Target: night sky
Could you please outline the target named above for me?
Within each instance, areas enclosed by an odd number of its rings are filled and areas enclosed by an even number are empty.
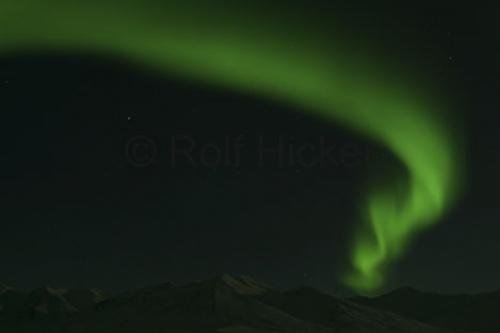
[[[2,103],[0,174],[1,179],[0,282],[24,288],[43,286],[94,287],[117,291],[165,282],[184,283],[224,273],[248,275],[283,289],[305,284],[330,292],[344,292],[339,280],[346,266],[346,254],[366,182],[371,174],[402,174],[405,170],[387,150],[358,135],[304,113],[299,109],[260,98],[157,73],[109,56],[68,52],[6,55],[0,58],[0,96]],[[371,6],[312,1],[302,5],[308,14],[331,11],[358,37],[378,46],[399,62],[415,68],[445,88],[453,114],[465,137],[459,146],[466,159],[466,180],[462,195],[441,224],[418,237],[404,259],[397,264],[386,289],[409,285],[429,291],[452,292],[476,292],[500,288],[498,190],[500,186],[500,124],[497,77],[499,70],[498,28],[494,8],[440,5]],[[321,148],[325,155],[307,152],[310,145]],[[195,147],[189,158],[182,152],[191,146]],[[281,160],[275,150],[281,144]]]

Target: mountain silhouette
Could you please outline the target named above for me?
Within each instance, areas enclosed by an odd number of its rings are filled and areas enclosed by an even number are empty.
[[[276,290],[247,276],[222,275],[210,279],[177,286],[167,283],[107,297],[103,293],[93,290],[75,290],[44,288],[25,293],[8,287],[0,295],[0,332],[88,333],[112,332],[129,333],[169,332],[190,333],[260,333],[283,332],[314,333],[441,333],[462,331],[438,328],[418,320],[415,316],[403,316],[390,309],[366,305],[367,299],[356,300],[341,298],[326,294],[312,288],[302,287],[287,291]]]
[[[500,305],[500,291],[485,293],[474,295],[451,295],[423,292],[410,287],[405,287],[393,291],[387,294],[373,298],[358,297],[353,299],[356,302],[380,309],[389,311],[406,317],[413,318],[437,327],[452,329],[460,329],[465,331],[489,333],[490,332],[500,332],[500,317],[498,313],[498,309]]]
[[[18,290],[14,288],[2,286],[0,289],[0,332],[30,332],[43,331],[49,332],[54,331],[55,327],[72,319],[79,314],[92,309],[100,302],[104,301],[106,297],[104,294],[96,290],[75,290],[59,289],[47,287],[40,288],[29,292]]]

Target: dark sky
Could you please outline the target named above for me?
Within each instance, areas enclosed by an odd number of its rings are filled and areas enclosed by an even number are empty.
[[[0,157],[1,200],[0,251],[0,281],[27,289],[43,285],[78,287],[96,287],[116,291],[168,281],[182,283],[223,273],[246,274],[284,289],[304,283],[333,293],[340,290],[337,280],[345,268],[346,251],[367,179],[374,173],[401,172],[401,166],[387,151],[353,134],[289,108],[252,97],[153,74],[117,60],[91,54],[32,54],[0,57],[0,97],[3,105],[1,128],[3,147]],[[318,0],[308,6],[319,11],[331,10],[359,34],[377,43],[405,63],[420,67],[425,73],[446,85],[456,117],[463,122],[465,142],[461,148],[467,157],[467,181],[463,197],[442,224],[419,237],[405,259],[397,265],[388,289],[407,284],[431,291],[474,292],[500,288],[498,190],[500,186],[499,104],[498,97],[498,28],[492,8],[445,6],[385,6],[337,5]],[[307,166],[296,160],[297,150],[310,143],[331,149],[322,166]],[[276,147],[282,139],[283,164],[268,150],[260,161],[259,146]],[[175,152],[194,144],[193,161]],[[213,146],[224,155],[217,162]]]

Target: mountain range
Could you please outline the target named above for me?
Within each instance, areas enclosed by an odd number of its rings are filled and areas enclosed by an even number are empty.
[[[437,327],[442,327],[450,329],[460,329],[472,332],[500,332],[500,291],[470,295],[465,294],[461,295],[452,295],[423,292],[410,287],[405,287],[375,298],[357,297],[352,300],[355,302],[380,309],[392,312],[409,318],[413,318]]]
[[[151,333],[162,332],[195,333],[268,333],[275,332],[317,333],[392,333],[498,332],[498,322],[493,315],[498,307],[500,298],[489,298],[483,295],[467,304],[475,305],[474,312],[467,313],[466,302],[454,302],[455,297],[429,294],[406,288],[375,298],[342,298],[333,296],[308,287],[302,287],[286,291],[279,291],[246,276],[223,275],[211,279],[178,286],[168,283],[111,296],[97,290],[79,290],[57,289],[46,287],[29,292],[25,292],[0,284],[0,332],[84,333],[89,332]],[[476,315],[484,310],[484,316]],[[483,318],[492,319],[482,323]]]

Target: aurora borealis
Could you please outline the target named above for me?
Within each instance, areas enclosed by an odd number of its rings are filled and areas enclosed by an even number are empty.
[[[7,53],[15,52],[84,50],[124,57],[151,69],[234,90],[251,93],[282,103],[291,105],[307,113],[341,125],[383,145],[399,159],[407,172],[405,179],[386,179],[383,185],[365,189],[366,200],[360,204],[361,221],[353,221],[354,234],[350,254],[351,267],[344,278],[346,283],[361,294],[375,292],[383,286],[391,265],[403,256],[414,237],[438,222],[453,202],[461,176],[454,136],[442,114],[446,109],[446,103],[425,89],[425,84],[409,74],[400,74],[387,64],[392,60],[372,55],[368,46],[363,52],[354,51],[347,39],[336,36],[334,23],[331,31],[322,29],[327,22],[317,22],[318,27],[292,17],[275,18],[271,9],[239,12],[238,8],[206,7],[184,1],[93,1],[79,2],[57,1],[3,0],[0,5],[0,52]]]

